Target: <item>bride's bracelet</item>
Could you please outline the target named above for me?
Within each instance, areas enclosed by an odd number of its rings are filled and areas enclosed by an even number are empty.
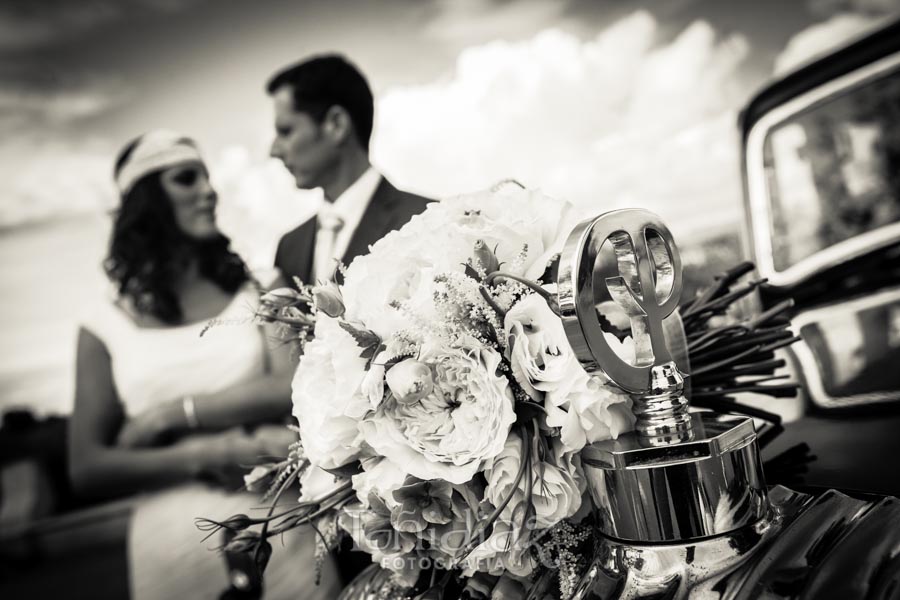
[[[200,425],[197,415],[195,406],[194,397],[190,395],[182,397],[182,406],[186,422],[189,429],[194,430],[199,429]]]

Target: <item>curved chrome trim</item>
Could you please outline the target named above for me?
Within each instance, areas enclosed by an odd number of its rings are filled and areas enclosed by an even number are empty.
[[[754,257],[760,276],[768,278],[770,284],[776,286],[791,286],[816,273],[890,244],[900,238],[900,223],[891,224],[827,248],[801,260],[784,271],[775,270],[771,236],[771,216],[766,187],[763,154],[764,143],[767,135],[774,127],[797,113],[829,98],[849,87],[880,75],[900,66],[900,52],[896,52],[879,60],[820,86],[772,110],[753,125],[747,137],[747,150],[745,154]]]
[[[815,404],[823,408],[841,408],[900,400],[900,390],[884,393],[871,393],[848,396],[832,397],[825,391],[818,363],[805,340],[791,346],[802,368],[808,393]],[[803,326],[821,321],[821,316],[828,313],[843,312],[835,310],[836,306],[857,311],[871,307],[888,305],[893,302],[900,302],[900,287],[885,290],[875,295],[849,302],[831,305],[799,314],[792,322],[792,329],[799,335]]]

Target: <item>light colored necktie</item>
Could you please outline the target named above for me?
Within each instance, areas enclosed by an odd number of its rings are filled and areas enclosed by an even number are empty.
[[[335,259],[340,259],[335,253],[335,244],[337,236],[344,224],[344,220],[334,212],[325,210],[318,215],[318,228],[315,248],[313,280],[331,280],[336,266]]]

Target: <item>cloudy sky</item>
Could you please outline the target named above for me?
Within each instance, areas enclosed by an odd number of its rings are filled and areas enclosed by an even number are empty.
[[[676,229],[690,227],[702,213],[705,224],[731,223],[738,215],[739,196],[735,123],[737,109],[772,74],[848,37],[896,10],[899,0],[516,0],[380,0],[374,1],[286,0],[0,0],[0,226],[110,207],[114,203],[109,170],[118,147],[138,133],[163,125],[197,137],[212,165],[228,216],[282,224],[302,219],[316,201],[295,192],[280,167],[265,159],[271,134],[271,108],[262,86],[272,71],[311,53],[336,50],[349,55],[367,74],[379,100],[373,155],[376,163],[395,183],[434,196],[470,190],[509,176],[597,211],[627,205],[648,206],[674,222]]]
[[[44,413],[70,410],[76,326],[85,311],[96,305],[105,284],[99,268],[109,223],[104,211],[115,204],[110,168],[117,150],[132,137],[157,126],[178,129],[200,140],[221,196],[220,223],[252,267],[270,265],[277,236],[307,216],[319,200],[317,194],[296,192],[282,168],[267,159],[273,113],[263,84],[274,71],[312,53],[340,50],[366,71],[378,99],[373,160],[395,183],[435,197],[480,188],[509,177],[569,199],[593,214],[621,206],[647,206],[667,219],[682,249],[708,234],[735,230],[741,209],[736,114],[752,93],[777,73],[849,38],[897,11],[899,0],[253,0],[0,0],[0,309],[0,409],[25,405]]]

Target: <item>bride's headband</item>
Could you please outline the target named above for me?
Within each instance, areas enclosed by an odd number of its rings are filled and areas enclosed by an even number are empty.
[[[147,133],[141,137],[126,161],[120,169],[116,178],[116,184],[122,195],[126,194],[138,180],[148,173],[160,170],[182,163],[192,161],[202,161],[200,153],[194,141],[180,134],[166,130],[156,130]]]

